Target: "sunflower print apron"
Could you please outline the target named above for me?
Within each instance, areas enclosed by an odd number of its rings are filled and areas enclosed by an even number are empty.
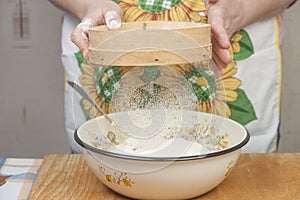
[[[209,68],[199,68],[190,64],[165,66],[129,67],[108,67],[88,65],[76,46],[70,40],[70,33],[79,22],[67,13],[64,18],[62,29],[62,61],[65,68],[67,79],[78,81],[84,88],[107,113],[115,112],[138,108],[149,108],[157,102],[161,102],[168,98],[167,104],[178,104],[178,99],[165,83],[170,83],[177,87],[179,82],[182,86],[183,90],[176,93],[184,92],[185,85],[188,85],[193,94],[187,109],[217,114],[230,118],[246,126],[251,136],[249,143],[244,147],[244,152],[274,152],[277,147],[278,138],[281,62],[280,51],[278,45],[278,24],[275,17],[248,26],[234,34],[231,39],[230,53],[234,59],[223,71],[223,75],[216,77]],[[205,5],[203,1],[195,0],[115,0],[123,10],[125,22],[158,20],[171,21],[185,21],[199,23],[207,23],[207,18]],[[100,115],[92,105],[77,94],[70,87],[66,85],[65,100],[65,111],[66,127],[73,152],[81,152],[73,138],[74,130],[85,121]],[[131,88],[132,94],[128,95],[126,91],[121,91],[124,85],[135,86]],[[130,107],[124,105],[129,102]]]

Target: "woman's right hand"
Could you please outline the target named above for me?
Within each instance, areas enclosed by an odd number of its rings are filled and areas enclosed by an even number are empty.
[[[82,53],[86,60],[88,56],[88,37],[87,32],[90,27],[106,24],[109,29],[119,29],[121,26],[121,22],[123,14],[122,10],[119,5],[111,0],[97,0],[95,1],[90,1],[90,3],[86,4],[84,11],[82,14],[77,17],[81,19],[81,23],[73,30],[71,37],[72,42],[79,47],[79,48]]]

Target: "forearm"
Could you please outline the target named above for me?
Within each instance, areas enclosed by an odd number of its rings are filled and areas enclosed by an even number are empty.
[[[242,28],[257,21],[265,19],[269,17],[275,16],[279,14],[285,10],[290,4],[294,2],[294,0],[242,0],[236,0],[240,3],[241,13],[239,13],[243,16],[242,23],[240,23],[240,27],[238,28]]]
[[[93,3],[98,0],[49,0],[53,5],[62,10],[70,13],[77,17],[77,18],[81,20],[86,14],[87,10],[89,5],[93,4]]]

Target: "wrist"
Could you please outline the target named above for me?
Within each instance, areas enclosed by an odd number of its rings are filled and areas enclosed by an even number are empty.
[[[253,1],[245,0],[237,0],[240,4],[241,12],[242,24],[241,22],[242,27],[239,28],[242,28],[248,25],[260,20],[263,20],[267,18],[276,16],[281,13],[287,8],[291,5],[297,1],[293,0],[251,0]]]
[[[75,14],[76,18],[77,17],[81,22],[83,18],[85,18],[89,10],[97,4],[98,0],[78,0],[81,1],[81,5],[80,5],[78,10]]]

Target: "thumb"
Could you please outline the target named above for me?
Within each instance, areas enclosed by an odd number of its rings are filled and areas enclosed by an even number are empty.
[[[71,35],[71,41],[76,45],[77,45],[80,50],[83,54],[83,55],[87,60],[88,50],[88,29],[91,27],[96,25],[96,21],[88,18],[87,19],[83,19],[81,23],[76,26]]]
[[[111,29],[112,30],[121,28],[121,23],[122,19],[121,18],[122,14],[117,12],[118,11],[112,10],[110,10],[106,12],[104,16],[106,25],[107,25],[108,29]]]

